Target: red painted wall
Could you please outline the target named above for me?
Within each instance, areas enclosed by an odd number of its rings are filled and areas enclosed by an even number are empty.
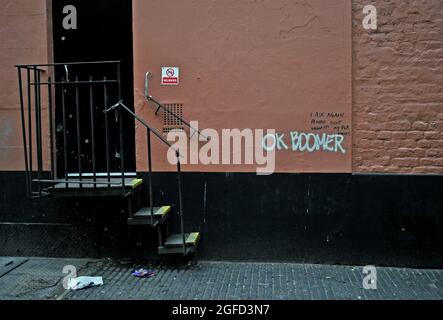
[[[163,118],[153,116],[153,107],[143,101],[143,77],[146,70],[154,72],[151,93],[163,102],[183,102],[186,118],[200,121],[201,127],[228,128],[272,128],[287,134],[290,130],[310,131],[311,111],[344,111],[346,124],[352,122],[351,135],[346,139],[348,153],[344,156],[339,154],[321,153],[305,155],[289,152],[278,152],[278,171],[287,172],[311,171],[320,172],[350,172],[352,167],[354,172],[417,173],[443,173],[443,115],[442,111],[443,89],[443,4],[440,0],[413,1],[352,0],[352,11],[349,1],[306,1],[298,6],[296,1],[186,1],[134,0],[134,37],[137,111],[161,130]],[[24,170],[15,63],[46,63],[51,55],[47,0],[0,0],[0,102],[0,170]],[[179,65],[182,69],[181,87],[161,87],[159,75],[161,65]],[[378,8],[379,30],[367,31],[362,28],[363,6],[372,3]],[[137,146],[138,170],[146,170],[145,133],[137,126]],[[253,171],[256,167],[246,166],[222,167],[186,166],[189,171]],[[165,149],[156,143],[155,170],[170,170],[164,159]],[[353,103],[351,108],[351,79]]]
[[[344,145],[347,154],[326,152],[301,153],[290,150],[277,152],[277,172],[351,172],[352,153],[351,148],[351,59],[351,3],[347,0],[311,0],[302,2],[282,0],[274,1],[213,1],[197,0],[187,1],[135,0],[133,4],[134,20],[135,89],[136,111],[159,129],[162,129],[163,116],[155,117],[153,106],[143,101],[144,73],[149,70],[155,74],[151,82],[151,93],[161,102],[184,103],[184,116],[189,120],[199,120],[200,128],[227,129],[274,129],[281,134],[285,134],[286,144],[290,147],[290,131],[310,133],[335,133],[334,129],[312,130],[312,120],[326,121],[329,126],[332,119],[347,127]],[[256,166],[186,165],[185,171],[221,171],[254,172]],[[179,66],[181,74],[180,85],[175,87],[161,86],[160,72],[162,66]],[[137,127],[137,160],[138,170],[146,170],[146,147],[145,130]],[[165,148],[155,143],[156,154],[154,161],[155,170],[170,170],[174,168],[166,163]],[[334,119],[311,116],[314,112],[340,113],[342,117]]]
[[[0,0],[0,74],[2,80],[0,84],[0,170],[24,170],[24,156],[23,152],[17,74],[15,64],[47,63],[48,59],[48,22],[47,5],[46,0]],[[47,110],[44,103],[42,112],[43,128],[44,132],[47,125]],[[46,149],[48,146],[48,138],[44,136]],[[48,157],[43,165],[48,169]]]

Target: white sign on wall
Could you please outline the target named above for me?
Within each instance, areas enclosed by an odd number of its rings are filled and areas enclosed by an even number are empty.
[[[175,85],[175,86],[179,85],[179,67],[162,67],[162,75],[161,84],[164,85]]]

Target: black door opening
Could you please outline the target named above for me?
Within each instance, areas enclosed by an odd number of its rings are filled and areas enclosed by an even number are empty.
[[[133,107],[133,62],[132,19],[132,0],[52,0],[53,25],[54,63],[94,61],[121,61],[121,96],[126,105]],[[79,81],[88,81],[91,76],[93,80],[103,80],[104,76],[110,79],[115,78],[115,70],[108,65],[93,64],[86,66],[69,66],[67,70],[59,69],[55,75],[56,80],[67,79],[74,82],[78,76]],[[134,121],[130,116],[124,114],[123,122],[125,135],[124,146],[125,172],[135,172],[135,132]],[[75,157],[79,144],[77,140],[77,123],[75,117],[75,108],[67,111],[66,129],[68,133],[67,154],[74,156],[68,158],[69,173],[78,172],[78,161]],[[103,118],[104,100],[95,103],[95,117],[97,121],[95,140],[97,154],[105,154],[105,134],[104,121],[99,120]],[[62,162],[64,152],[63,130],[56,130],[57,175],[63,175],[64,166]],[[64,30],[63,21],[67,14],[62,12],[67,5],[76,7],[77,17],[77,29]],[[80,145],[85,150],[89,150],[91,130],[91,125],[87,123],[82,123]],[[89,96],[80,91],[80,117],[84,119],[90,119]],[[111,156],[115,158],[120,158],[118,135],[114,132],[110,132]],[[109,87],[109,105],[116,103],[118,95],[117,87]],[[64,122],[61,108],[55,108],[55,122],[57,127]],[[92,163],[87,158],[92,156],[85,151],[83,155],[86,165],[82,169],[83,173],[92,172],[92,168],[86,163]],[[97,158],[97,172],[106,172],[106,160]],[[121,172],[117,161],[113,161],[112,171]],[[61,105],[61,95],[58,91],[56,107]],[[71,103],[74,107],[75,92],[65,92],[74,99]],[[69,100],[66,107],[69,109]]]

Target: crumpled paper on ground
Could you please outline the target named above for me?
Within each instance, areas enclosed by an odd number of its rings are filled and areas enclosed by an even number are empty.
[[[93,287],[97,286],[101,286],[103,285],[103,281],[102,277],[91,277],[81,276],[83,277],[73,278],[69,279],[68,284],[68,288],[72,290],[79,290]]]

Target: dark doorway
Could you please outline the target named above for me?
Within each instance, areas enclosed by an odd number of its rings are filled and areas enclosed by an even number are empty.
[[[121,96],[126,105],[132,107],[134,103],[133,94],[133,54],[132,23],[132,0],[52,0],[53,23],[54,63],[97,61],[121,61]],[[115,69],[110,70],[110,65],[91,65],[80,67],[70,66],[68,72],[62,69],[57,70],[55,76],[58,81],[64,77],[69,76],[71,81],[78,77],[79,81],[87,81],[91,77],[95,80],[102,80],[105,75],[109,79],[115,77]],[[135,172],[135,135],[134,120],[128,115],[124,115],[124,146],[125,172]],[[104,159],[105,149],[105,136],[102,122],[104,104],[102,99],[95,107],[96,129],[96,144],[98,157],[97,166],[98,172],[106,172]],[[68,115],[66,130],[68,134],[68,154],[77,154],[76,121]],[[63,21],[67,15],[62,10],[68,5],[76,7],[77,13],[77,29],[64,30]],[[87,123],[82,123],[81,131],[83,150],[88,150],[86,143],[90,142],[91,126]],[[88,107],[87,96],[80,92],[81,96],[80,116],[84,119],[89,119],[90,108]],[[111,132],[111,156],[117,158],[121,156],[117,151],[119,147],[118,136]],[[57,156],[64,153],[62,132],[56,132]],[[109,104],[111,105],[117,102],[117,87],[109,88]],[[76,168],[77,160],[73,155],[69,160],[69,173],[78,172]],[[56,107],[56,125],[60,126],[62,122],[62,115],[61,108]],[[61,156],[57,158],[58,175],[64,170],[64,164],[60,162]],[[119,173],[119,161],[114,161],[111,170]],[[82,151],[85,164],[91,155],[86,151]],[[58,91],[56,106],[60,105],[61,96]],[[82,172],[91,172],[91,168],[86,165]]]

